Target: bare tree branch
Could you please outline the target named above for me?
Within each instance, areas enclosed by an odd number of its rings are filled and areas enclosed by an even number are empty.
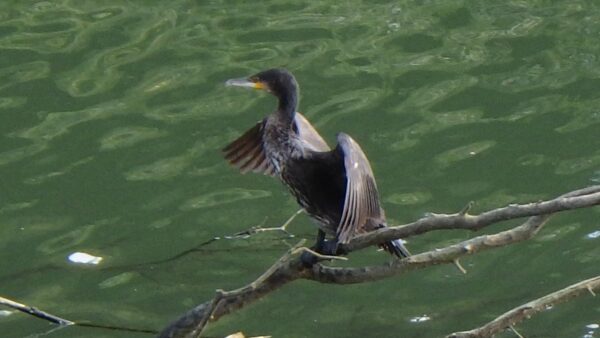
[[[590,293],[595,296],[594,290],[600,290],[600,275],[577,283],[555,292],[529,302],[513,309],[505,313],[481,327],[468,331],[452,333],[446,338],[475,338],[490,337],[508,328],[512,328],[512,326],[530,317],[535,314],[545,310],[550,307],[587,293]]]
[[[479,215],[470,215],[462,211],[455,214],[434,214],[405,225],[385,228],[357,236],[349,243],[341,247],[349,252],[399,238],[406,238],[431,231],[446,229],[465,229],[475,231],[495,223],[508,220],[554,213],[562,211],[588,207],[600,204],[600,184],[568,193],[551,200],[519,205],[515,204],[485,212]]]
[[[453,263],[457,258],[493,248],[504,246],[525,240],[534,236],[548,219],[549,215],[532,217],[520,226],[496,234],[479,236],[441,249],[437,249],[414,255],[408,258],[394,261],[390,264],[369,267],[351,268],[331,267],[319,264],[314,266],[310,274],[305,278],[324,283],[348,284],[379,280],[385,278],[434,265]]]
[[[0,305],[8,306],[9,307],[31,315],[41,319],[43,319],[62,326],[66,326],[76,324],[73,322],[62,318],[30,306],[13,301],[4,297],[0,297]]]
[[[155,334],[159,332],[149,329],[139,329],[133,328],[99,324],[90,322],[79,322],[71,321],[38,309],[34,307],[24,304],[2,297],[0,297],[0,304],[20,311],[32,316],[60,325],[52,329],[52,331],[72,325],[86,327],[98,328],[103,329],[128,332],[149,333]]]
[[[294,280],[302,277],[302,272],[306,270],[299,259],[294,259],[293,254],[299,246],[298,244],[284,255],[262,275],[255,281],[239,289],[217,295],[220,299],[215,303],[214,299],[199,305],[187,312],[161,332],[160,337],[179,337],[194,338],[199,336],[208,320],[215,320],[233,311],[238,309],[251,302],[260,298],[265,295]]]
[[[571,192],[551,200],[520,205],[514,204],[477,215],[468,215],[469,207],[456,214],[446,215],[433,215],[403,226],[390,227],[353,238],[343,249],[352,252],[383,242],[398,238],[404,238],[439,229],[463,229],[476,230],[501,221],[526,217],[530,217],[526,222],[514,228],[494,234],[480,236],[440,249],[432,250],[384,265],[355,268],[332,267],[318,264],[309,269],[305,267],[297,256],[293,256],[292,250],[282,257],[264,274],[254,282],[242,288],[220,295],[220,299],[215,303],[214,299],[199,305],[186,313],[163,330],[159,337],[196,337],[192,333],[199,334],[208,321],[213,321],[259,298],[296,279],[307,279],[325,283],[348,284],[377,280],[433,265],[453,263],[460,257],[481,251],[511,244],[529,239],[536,235],[552,214],[561,211],[590,207],[600,204],[600,186],[594,186]]]

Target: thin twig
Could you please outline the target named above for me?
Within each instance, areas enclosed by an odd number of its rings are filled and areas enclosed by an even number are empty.
[[[308,252],[314,256],[315,256],[321,260],[338,260],[347,261],[348,259],[347,257],[341,256],[324,255],[317,252],[307,247],[298,247],[300,248],[296,248],[293,252],[293,254],[297,254],[303,252]]]
[[[263,227],[260,225],[254,226],[246,230],[234,233],[233,235],[225,236],[223,238],[227,239],[246,238],[254,234],[262,232],[275,231],[280,231],[286,233],[290,237],[295,237],[295,235],[289,232],[287,228],[298,215],[303,212],[303,209],[300,209],[291,216],[280,226],[276,227]]]
[[[509,325],[509,327],[513,333],[514,333],[518,336],[516,337],[522,338],[526,338],[522,335],[511,325],[510,327]]]
[[[456,259],[454,260],[453,261],[454,265],[456,266],[458,270],[464,274],[467,274],[467,270],[462,266],[459,260],[460,259]]]
[[[458,214],[463,216],[468,214],[468,213],[472,208],[474,204],[474,201],[470,201],[462,210],[460,210]]]

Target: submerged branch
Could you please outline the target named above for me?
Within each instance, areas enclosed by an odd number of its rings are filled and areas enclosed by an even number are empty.
[[[412,236],[439,229],[462,229],[477,230],[504,220],[530,217],[526,222],[511,229],[494,234],[476,237],[441,249],[437,249],[411,256],[386,265],[355,268],[330,267],[320,264],[316,264],[310,268],[305,267],[298,256],[294,256],[295,248],[291,249],[263,274],[260,278],[246,286],[230,292],[218,292],[214,299],[201,304],[187,312],[162,331],[159,337],[197,337],[208,321],[213,321],[258,299],[286,284],[297,279],[307,279],[324,283],[346,284],[363,282],[381,279],[434,265],[454,263],[458,258],[485,250],[508,245],[529,239],[536,235],[553,213],[572,209],[590,207],[600,204],[600,186],[593,186],[571,192],[551,200],[520,205],[515,204],[493,210],[477,215],[468,215],[469,207],[458,213],[449,215],[434,215],[403,226],[386,228],[353,238],[343,249],[348,252],[355,251],[393,239]]]

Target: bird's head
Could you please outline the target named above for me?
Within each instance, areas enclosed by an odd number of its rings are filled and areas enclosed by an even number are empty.
[[[295,96],[297,95],[298,87],[297,83],[293,75],[288,71],[284,69],[279,69],[275,68],[260,72],[246,78],[231,79],[226,81],[226,86],[238,86],[264,90],[274,95],[280,99],[285,99],[291,95]]]

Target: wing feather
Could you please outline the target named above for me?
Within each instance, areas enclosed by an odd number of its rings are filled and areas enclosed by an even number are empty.
[[[268,160],[263,145],[263,138],[266,119],[263,119],[237,139],[232,142],[223,149],[224,155],[230,164],[239,168],[243,174],[250,171],[275,176],[275,169]],[[306,148],[310,150],[322,152],[331,150],[328,145],[314,128],[301,113],[296,113],[294,123],[295,123],[299,134],[299,138]]]
[[[297,112],[295,115],[295,123],[297,128],[299,132],[299,138],[304,144],[304,146],[311,150],[321,152],[329,151],[330,149],[327,144],[321,136],[310,123],[301,113]]]
[[[380,219],[382,216],[377,189],[373,173],[368,160],[359,145],[348,135],[341,133],[337,136],[338,144],[337,149],[342,155],[346,172],[346,190],[342,215],[337,230],[337,235],[339,243],[346,243],[359,231],[364,227],[369,219]]]
[[[242,173],[251,171],[273,176],[275,172],[274,168],[268,160],[264,151],[263,142],[263,137],[265,121],[263,119],[237,139],[232,142],[223,149],[224,156],[230,164],[239,168]]]

